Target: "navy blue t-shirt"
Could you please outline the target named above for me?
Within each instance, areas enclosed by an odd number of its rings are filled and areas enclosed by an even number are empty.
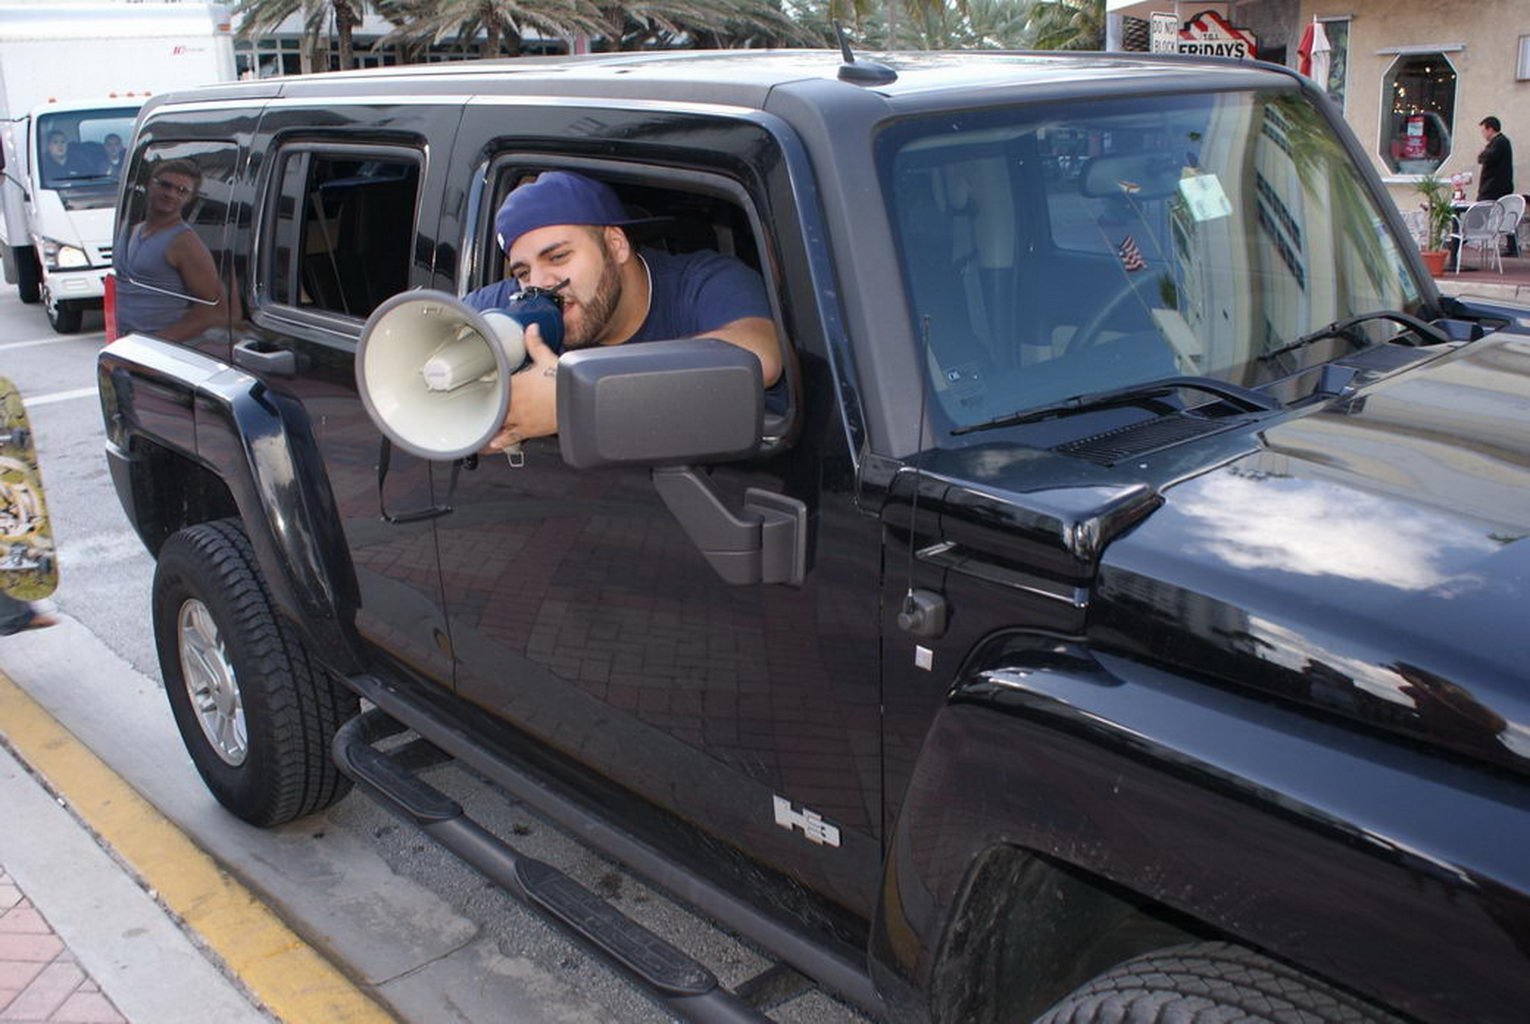
[[[652,282],[650,307],[647,316],[628,342],[637,342],[694,337],[743,317],[772,317],[762,278],[741,261],[713,251],[674,254],[644,248],[639,254],[648,267]],[[511,277],[467,294],[463,300],[478,310],[502,308],[521,286]]]
[[[652,283],[649,312],[628,343],[695,337],[744,317],[770,318],[772,314],[762,279],[756,272],[737,259],[709,250],[678,254],[643,248],[639,254],[647,265]],[[501,309],[521,286],[511,277],[466,294],[464,301],[477,310]],[[765,391],[765,409],[772,413],[784,413],[788,404],[784,375]],[[561,346],[550,346],[556,352],[561,352]]]

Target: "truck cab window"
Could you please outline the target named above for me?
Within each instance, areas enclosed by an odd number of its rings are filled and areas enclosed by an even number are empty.
[[[36,130],[38,178],[42,187],[59,190],[63,194],[67,208],[89,209],[110,206],[115,198],[123,155],[123,140],[130,138],[137,111],[136,107],[63,111],[39,116]]]
[[[286,155],[278,171],[269,262],[265,269],[269,299],[282,305],[340,314],[361,320],[385,299],[406,289],[419,183],[419,164],[392,154],[331,154],[295,149]]]

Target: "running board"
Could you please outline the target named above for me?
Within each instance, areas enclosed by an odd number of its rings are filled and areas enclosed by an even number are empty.
[[[414,732],[580,839],[583,843],[626,866],[646,881],[673,894],[717,922],[754,942],[769,954],[812,979],[820,987],[851,1002],[878,1020],[887,1017],[887,1010],[870,977],[864,961],[789,928],[754,905],[674,863],[661,852],[582,806],[532,773],[510,763],[469,734],[447,712],[370,673],[345,677],[345,685],[392,717],[407,724]]]
[[[708,969],[651,932],[553,866],[519,852],[465,816],[461,806],[412,773],[405,760],[380,751],[373,745],[407,729],[378,708],[351,718],[336,734],[333,750],[337,767],[371,796],[517,898],[539,910],[585,942],[649,991],[655,1000],[683,1020],[709,1024],[760,1024],[770,1019],[722,987]]]

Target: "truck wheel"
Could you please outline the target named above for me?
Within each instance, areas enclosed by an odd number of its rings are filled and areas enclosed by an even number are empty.
[[[41,270],[35,248],[30,246],[13,248],[16,264],[17,286],[21,302],[31,304],[38,302],[41,296]]]
[[[83,310],[76,304],[55,301],[45,286],[43,292],[43,302],[49,323],[57,333],[67,334],[79,332],[81,326]]]
[[[1037,1024],[1151,1024],[1164,1021],[1310,1022],[1314,1024],[1402,1024],[1400,1019],[1274,960],[1233,944],[1210,942],[1170,947],[1130,959],[1064,997],[1037,1020]]]
[[[225,808],[257,827],[277,825],[324,808],[349,791],[350,783],[333,765],[329,746],[339,725],[359,711],[357,698],[331,680],[274,607],[246,536],[235,519],[189,526],[167,539],[159,554],[151,593],[155,639],[167,694],[181,737],[206,785]]]

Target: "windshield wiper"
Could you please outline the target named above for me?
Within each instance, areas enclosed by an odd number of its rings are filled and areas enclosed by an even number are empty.
[[[1450,338],[1437,327],[1409,314],[1392,310],[1380,310],[1359,314],[1336,321],[1259,356],[1259,360],[1265,362],[1323,339],[1337,337],[1348,341],[1357,348],[1365,343],[1365,337],[1354,332],[1354,328],[1374,320],[1390,320],[1401,324],[1427,344],[1440,344],[1450,342]]]
[[[1269,411],[1283,408],[1279,401],[1263,393],[1238,385],[1208,377],[1174,376],[1072,396],[1056,402],[1019,411],[981,423],[954,428],[949,433],[959,435],[1063,417],[1077,413],[1145,403],[1183,389],[1211,394],[1228,401],[1248,411]]]

